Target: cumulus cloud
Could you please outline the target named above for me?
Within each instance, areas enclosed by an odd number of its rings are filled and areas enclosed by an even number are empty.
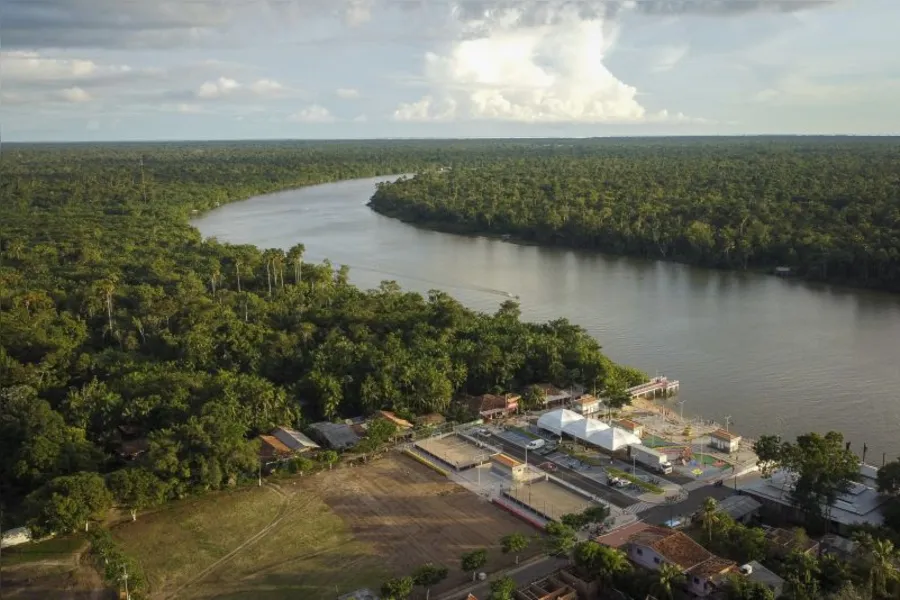
[[[76,86],[76,87],[67,88],[62,90],[58,93],[58,98],[65,102],[76,103],[81,103],[90,101],[92,99],[90,94],[81,88]]]
[[[202,84],[196,93],[198,98],[208,99],[219,98],[228,95],[241,87],[239,83],[233,79],[225,77],[221,77],[214,81],[208,81]]]
[[[232,97],[240,94],[267,97],[274,97],[290,91],[279,82],[271,79],[260,79],[248,85],[243,84],[234,79],[222,76],[215,80],[204,82],[195,92],[196,98],[208,100]]]
[[[335,91],[335,93],[338,97],[344,99],[354,99],[359,97],[359,91],[355,89],[351,88],[340,88]]]
[[[430,52],[425,57],[425,80],[432,92],[417,101],[401,104],[393,114],[396,120],[444,120],[452,118],[491,119],[530,122],[634,122],[646,118],[647,112],[638,100],[638,90],[618,79],[604,64],[604,56],[615,44],[618,26],[601,11],[585,11],[586,6],[557,1],[520,4],[511,8],[493,9],[470,16],[462,15],[461,36],[443,53]]]
[[[315,104],[304,108],[296,112],[289,116],[290,122],[307,123],[327,123],[334,122],[336,119],[327,108]]]
[[[110,78],[129,73],[133,70],[128,65],[101,65],[91,60],[49,57],[36,52],[28,51],[13,51],[0,53],[0,59],[3,65],[3,76],[6,81],[25,82],[56,82],[68,80],[80,80]]]

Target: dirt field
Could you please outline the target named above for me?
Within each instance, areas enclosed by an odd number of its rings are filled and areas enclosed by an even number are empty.
[[[492,453],[475,445],[456,435],[451,435],[441,438],[430,438],[417,442],[416,446],[430,453],[458,469],[464,469],[486,461]]]
[[[378,588],[387,577],[406,574],[427,561],[449,566],[450,576],[441,589],[451,588],[467,580],[468,575],[459,570],[460,554],[478,547],[489,547],[488,572],[512,564],[515,558],[499,553],[499,538],[511,532],[536,533],[528,525],[410,459],[394,454],[363,467],[345,468],[263,486],[210,495],[184,502],[116,528],[115,536],[131,554],[139,558],[153,585],[153,598],[199,598],[264,599],[295,598],[333,600],[337,594],[363,587]]]
[[[98,572],[87,564],[83,554],[87,547],[83,539],[73,537],[56,539],[4,549],[0,569],[2,573],[2,586],[0,598],[12,600],[43,600],[51,598],[55,600],[108,600],[116,598],[115,590],[107,588]]]
[[[509,495],[526,505],[532,507],[538,512],[553,518],[558,518],[563,515],[581,512],[595,503],[549,480],[545,480],[517,486],[509,490]]]

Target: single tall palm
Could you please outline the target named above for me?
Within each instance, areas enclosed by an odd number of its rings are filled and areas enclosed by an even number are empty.
[[[897,565],[900,561],[900,554],[891,541],[886,539],[877,539],[871,541],[870,550],[870,558],[869,573],[873,594],[882,596],[886,595],[888,582],[895,581],[900,581],[900,570]]]
[[[657,572],[657,579],[653,586],[654,592],[660,599],[665,598],[669,600],[673,600],[675,587],[684,580],[684,576],[680,568],[665,562]]]
[[[717,501],[711,497],[706,497],[702,504],[700,514],[703,528],[707,533],[708,541],[712,542],[712,536],[713,528],[718,519],[717,513],[718,509]]]
[[[611,585],[617,576],[630,572],[632,567],[626,555],[621,551],[616,549],[603,547],[597,563],[597,574],[603,586]]]

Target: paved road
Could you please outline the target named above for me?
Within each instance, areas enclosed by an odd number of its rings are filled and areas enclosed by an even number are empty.
[[[708,485],[689,492],[686,500],[670,506],[665,504],[651,508],[638,514],[640,519],[652,524],[663,524],[674,516],[689,516],[701,507],[703,500],[707,497],[712,497],[719,501],[735,493],[733,489],[724,486],[718,487]]]
[[[487,599],[490,594],[490,582],[504,575],[511,577],[520,587],[543,578],[569,564],[569,560],[544,556],[542,556],[502,573],[493,574],[487,581],[478,582],[467,588],[460,588],[434,597],[434,600],[464,600],[469,592],[480,599]]]
[[[576,471],[557,463],[557,470],[552,474],[563,480],[607,501],[615,506],[622,508],[638,503],[638,500],[582,475]],[[496,436],[491,435],[490,444],[500,447],[506,453],[523,462],[526,454],[524,450]],[[545,462],[546,458],[531,451],[528,459],[534,464]]]

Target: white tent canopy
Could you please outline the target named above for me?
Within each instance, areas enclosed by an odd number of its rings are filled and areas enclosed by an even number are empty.
[[[608,451],[615,451],[627,446],[641,444],[641,439],[637,436],[623,429],[613,427],[591,434],[587,441],[592,444]]]
[[[590,418],[585,418],[578,421],[574,421],[568,424],[563,427],[563,432],[575,438],[585,441],[589,441],[591,435],[609,429],[608,425],[596,419]]]
[[[544,414],[538,419],[537,424],[539,428],[552,432],[556,435],[560,435],[568,425],[585,420],[582,416],[572,411],[565,409],[557,409]]]

